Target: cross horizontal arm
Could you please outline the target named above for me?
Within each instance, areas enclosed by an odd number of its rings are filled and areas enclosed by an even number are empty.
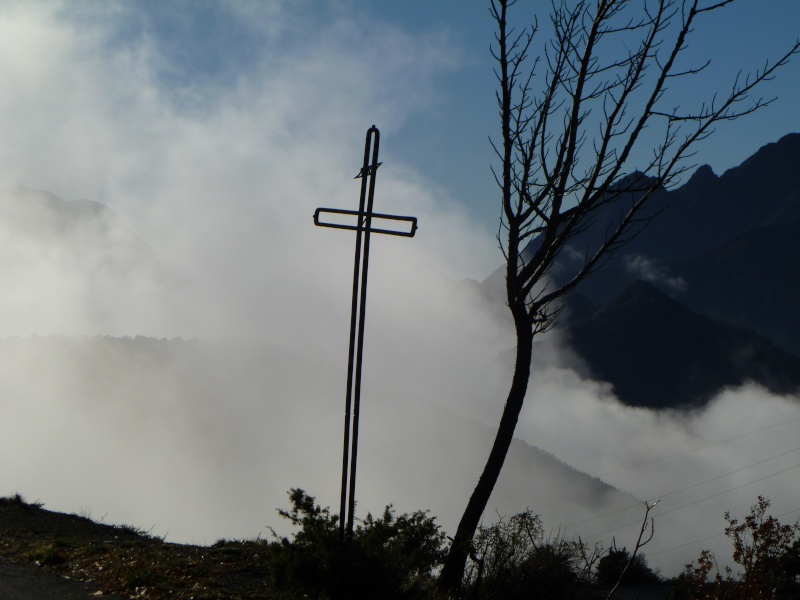
[[[413,237],[417,229],[417,217],[392,215],[376,213],[372,213],[371,217],[373,224],[375,219],[379,219],[395,221],[399,221],[411,223],[411,227],[410,231],[402,231],[372,227],[368,228],[370,233],[379,233],[398,236],[409,237]],[[317,208],[314,214],[314,222],[316,226],[335,228],[349,230],[358,230],[360,226],[343,223],[324,222],[320,221],[320,215],[325,214],[346,215],[359,217],[360,212],[355,210],[324,208]],[[367,228],[362,226],[361,231],[367,231]]]

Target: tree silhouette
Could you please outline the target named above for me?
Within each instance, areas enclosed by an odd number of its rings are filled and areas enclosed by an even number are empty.
[[[635,236],[653,216],[642,211],[656,192],[670,186],[691,166],[685,163],[692,147],[712,133],[715,123],[734,120],[771,103],[769,99],[752,97],[752,92],[800,50],[800,42],[796,42],[785,55],[751,74],[738,76],[729,90],[692,110],[672,108],[667,90],[672,81],[701,74],[709,63],[682,68],[679,60],[697,23],[733,1],[702,2],[698,0],[654,0],[633,3],[626,0],[602,0],[553,3],[551,15],[554,36],[540,56],[531,59],[530,52],[539,24],[516,31],[508,25],[507,13],[516,0],[491,0],[490,12],[498,27],[492,49],[499,88],[496,94],[501,122],[500,143],[493,144],[500,166],[493,171],[501,192],[502,208],[498,238],[506,261],[506,299],[514,321],[517,341],[514,373],[493,447],[461,519],[439,580],[440,587],[450,590],[460,587],[473,536],[500,474],[528,388],[534,337],[552,327],[560,309],[558,301],[588,275],[600,267],[610,254]],[[634,173],[624,177],[632,159],[645,145],[653,149],[649,159]],[[615,225],[601,232],[590,229],[601,213],[616,216]],[[551,277],[557,265],[559,278]]]

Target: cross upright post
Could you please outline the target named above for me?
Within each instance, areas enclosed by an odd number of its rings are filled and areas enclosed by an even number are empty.
[[[358,210],[319,208],[314,212],[314,225],[356,231],[355,254],[353,272],[350,337],[349,344],[342,469],[342,481],[339,526],[341,539],[352,538],[355,503],[355,491],[361,386],[367,282],[371,232],[408,237],[413,237],[417,228],[417,217],[411,217],[374,213],[373,207],[376,173],[381,164],[378,160],[380,133],[374,125],[367,131],[362,168],[356,178],[361,178],[361,190]],[[407,222],[411,225],[408,231],[373,227],[373,220]],[[321,215],[356,216],[356,223],[336,222],[322,222]],[[345,511],[347,507],[347,517],[345,530]]]

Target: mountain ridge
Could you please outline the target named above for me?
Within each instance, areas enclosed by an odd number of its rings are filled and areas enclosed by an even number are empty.
[[[656,215],[640,233],[614,254],[602,268],[582,281],[564,300],[569,309],[563,319],[572,345],[594,374],[610,381],[628,404],[665,408],[700,405],[714,394],[708,383],[715,380],[715,390],[743,384],[730,355],[714,365],[725,376],[705,378],[681,370],[689,367],[677,361],[641,364],[642,372],[663,380],[663,364],[673,364],[672,377],[687,386],[665,385],[676,396],[670,400],[661,395],[656,403],[648,401],[642,381],[632,383],[622,369],[608,364],[626,350],[618,339],[634,327],[625,317],[625,292],[630,292],[629,308],[637,314],[648,306],[641,282],[646,282],[664,294],[663,302],[649,305],[653,320],[671,318],[673,327],[684,331],[693,323],[709,336],[701,345],[726,350],[722,340],[747,355],[747,348],[758,348],[748,373],[759,383],[778,393],[792,393],[800,350],[800,275],[800,173],[800,133],[791,133],[763,146],[739,165],[717,176],[709,165],[700,165],[681,187],[656,192],[649,204],[646,215]],[[581,255],[584,247],[616,222],[614,210],[600,211],[592,232],[578,236],[563,250],[550,274],[558,283],[570,255]],[[485,295],[503,298],[504,266],[486,277],[482,285],[496,291]],[[660,356],[655,347],[661,340],[630,339],[645,355]],[[613,310],[614,329],[603,324],[603,307]],[[666,309],[665,300],[670,299],[686,309],[678,313]],[[601,353],[595,336],[602,330],[608,338]],[[637,333],[640,339],[648,323],[640,322]],[[724,328],[708,326],[709,320],[726,324]],[[691,362],[696,367],[704,362],[695,355]],[[694,355],[691,343],[685,352]]]

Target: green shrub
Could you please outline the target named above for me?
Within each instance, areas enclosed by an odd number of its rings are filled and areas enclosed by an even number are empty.
[[[342,541],[339,537],[339,516],[316,504],[314,498],[300,489],[292,489],[289,493],[291,508],[278,513],[299,528],[292,538],[280,537],[269,546],[269,576],[274,589],[301,593],[313,598],[348,599],[370,598],[409,599],[425,597],[432,582],[432,573],[442,562],[445,556],[444,535],[427,512],[420,511],[396,516],[391,506],[387,506],[382,516],[376,518],[369,514],[355,529],[352,539]]]

